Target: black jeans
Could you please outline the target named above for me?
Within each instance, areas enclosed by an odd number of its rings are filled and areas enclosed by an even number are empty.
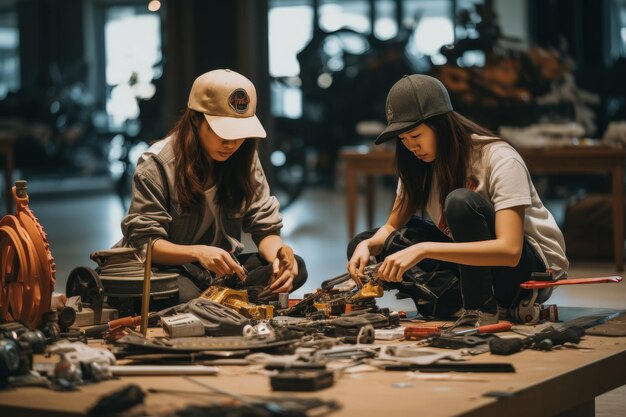
[[[546,270],[545,265],[529,243],[525,240],[519,263],[515,267],[458,265],[461,283],[462,306],[467,309],[479,309],[493,297],[503,307],[510,307],[525,295],[526,291],[520,291],[519,284],[530,279],[532,273]],[[495,239],[495,212],[493,206],[480,195],[468,189],[456,189],[448,195],[444,204],[444,215],[454,240],[450,239],[433,224],[418,217],[414,217],[407,223],[407,227],[418,229],[420,238],[416,239],[415,243],[428,241],[441,242],[471,242]],[[350,258],[357,244],[373,235],[376,230],[370,230],[357,235],[348,245],[348,258]],[[427,259],[417,264],[425,271],[432,270],[434,263],[450,268],[450,263]]]
[[[237,256],[237,260],[243,265],[248,272],[248,277],[243,283],[235,276],[228,280],[226,284],[230,287],[237,288],[244,288],[248,290],[251,301],[257,301],[256,296],[262,288],[266,287],[273,275],[272,265],[265,260],[256,252],[252,253],[245,253]],[[187,274],[182,274],[178,277],[179,297],[179,302],[182,303],[198,297],[211,284],[210,279],[206,279],[202,276],[198,276],[198,272],[204,272],[202,267],[196,266],[195,273],[190,270],[189,265],[187,265]],[[304,260],[300,256],[294,255],[298,265],[298,274],[293,281],[293,291],[301,287],[307,280],[308,274]]]

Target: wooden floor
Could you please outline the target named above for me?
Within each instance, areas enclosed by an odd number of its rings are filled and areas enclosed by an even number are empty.
[[[120,222],[124,214],[118,198],[113,193],[103,193],[87,196],[65,194],[63,198],[37,194],[33,192],[30,197],[32,209],[47,233],[57,266],[57,291],[64,292],[66,276],[76,266],[96,267],[88,257],[91,252],[108,248],[121,237]],[[345,205],[343,191],[338,186],[338,190],[314,189],[307,190],[303,196],[284,212],[283,238],[306,260],[310,280],[295,294],[300,296],[317,288],[322,281],[345,272],[346,257],[345,250],[348,241],[347,228],[345,222]],[[549,302],[562,306],[576,306],[626,309],[626,284],[591,285],[558,288]],[[626,408],[626,386],[599,397],[597,407],[597,416],[620,416]],[[582,262],[572,261],[570,277],[615,275],[612,261],[594,262]],[[392,198],[387,191],[379,191],[375,223],[379,225],[385,221]],[[399,309],[414,310],[413,304],[404,300],[395,300],[393,294],[387,294],[378,304]],[[364,214],[361,209],[357,230],[365,230]],[[243,239],[248,250],[253,250],[249,239]]]

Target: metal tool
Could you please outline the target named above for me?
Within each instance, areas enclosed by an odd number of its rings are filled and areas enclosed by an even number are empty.
[[[150,301],[150,282],[151,278],[152,256],[152,251],[153,243],[152,238],[149,238],[147,243],[146,256],[144,268],[144,273],[143,290],[142,299],[141,322],[141,333],[145,336],[147,335],[149,307]]]
[[[480,326],[475,328],[455,331],[448,331],[435,326],[409,326],[405,327],[404,336],[406,340],[421,340],[439,336],[442,334],[448,334],[460,336],[465,335],[482,334],[502,332],[511,330],[512,326],[510,322],[503,321],[496,324]]]
[[[556,307],[549,307],[546,311],[538,301],[541,289],[548,289],[563,285],[595,284],[602,283],[618,283],[622,281],[622,276],[595,277],[589,278],[572,278],[555,280],[551,271],[539,273],[533,273],[531,277],[542,278],[521,283],[520,288],[531,291],[530,295],[521,301],[517,307],[513,311],[513,315],[515,319],[523,323],[531,325],[538,323],[543,318],[548,317],[558,317],[556,311]]]

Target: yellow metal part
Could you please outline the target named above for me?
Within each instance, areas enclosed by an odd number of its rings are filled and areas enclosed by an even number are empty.
[[[369,299],[381,297],[383,296],[384,292],[383,288],[381,284],[377,282],[366,282],[361,289],[350,298],[352,302],[356,301]]]
[[[270,305],[256,305],[250,303],[247,292],[243,290],[237,290],[221,286],[211,286],[201,294],[201,296],[215,302],[231,308],[235,310],[244,316],[252,319],[261,320],[266,320],[274,317],[274,307]]]
[[[318,311],[322,311],[324,315],[324,317],[329,318],[331,315],[331,307],[328,303],[324,302],[322,303],[313,303],[313,305],[317,310]]]

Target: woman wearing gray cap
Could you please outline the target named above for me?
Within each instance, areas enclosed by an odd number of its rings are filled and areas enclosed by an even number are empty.
[[[565,255],[564,239],[553,217],[541,202],[522,158],[509,143],[453,111],[447,91],[439,80],[425,75],[410,75],[402,78],[390,90],[386,102],[387,127],[376,140],[377,144],[397,138],[395,163],[399,178],[396,200],[387,222],[381,228],[359,234],[350,243],[348,250],[348,270],[352,276],[360,274],[373,255],[382,263],[377,273],[387,286],[410,294],[423,315],[446,316],[462,308],[457,326],[475,326],[497,323],[499,316],[498,307],[514,308],[522,295],[518,284],[530,279],[532,272],[545,272],[548,268],[561,278],[565,276],[569,265]],[[550,295],[547,291],[542,295],[543,301]]]
[[[305,264],[280,237],[282,222],[277,199],[271,195],[257,152],[257,138],[266,138],[266,132],[255,114],[257,101],[255,88],[251,81],[236,72],[227,69],[207,72],[196,79],[190,93],[187,107],[168,137],[155,143],[140,158],[135,172],[131,206],[122,223],[123,238],[116,246],[136,249],[143,259],[149,239],[153,242],[152,260],[156,264],[166,266],[187,264],[198,265],[218,276],[238,276],[248,286],[265,287],[264,293],[269,296],[292,291],[305,283],[307,275]],[[197,297],[210,282],[194,280],[183,276],[178,278],[180,302]],[[240,240],[242,230],[250,234],[258,249],[258,253],[241,254],[244,248]]]

